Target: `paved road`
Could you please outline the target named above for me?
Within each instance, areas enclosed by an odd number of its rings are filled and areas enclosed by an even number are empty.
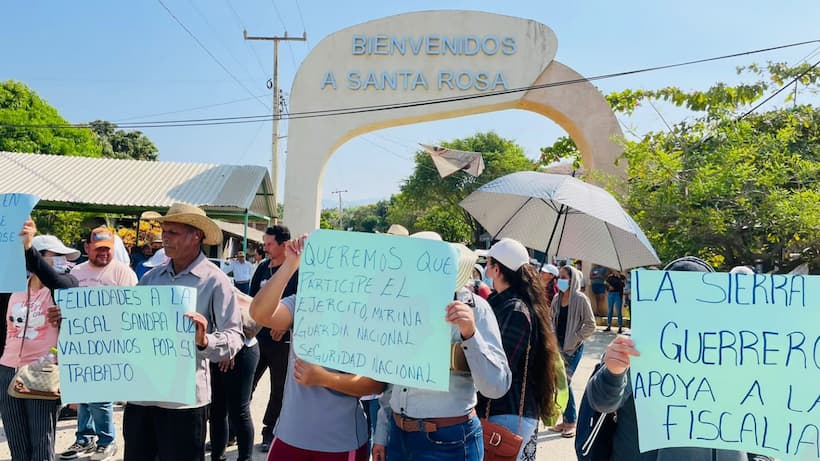
[[[599,329],[585,346],[585,353],[576,373],[572,386],[578,401],[595,363],[599,358],[608,343],[615,335],[604,332]],[[559,434],[551,433],[542,428],[539,434],[538,460],[563,461],[571,461],[576,459],[574,453],[574,439],[564,439]],[[267,376],[260,382],[257,392],[258,398],[252,402],[252,419],[257,426],[256,444],[261,443],[261,436],[259,432],[269,390]],[[76,420],[58,422],[58,430],[56,446],[57,450],[61,451],[73,443]],[[117,441],[120,449],[123,445],[122,436],[122,407],[115,406],[115,420],[118,434]],[[10,460],[10,455],[4,432],[0,423],[0,460]],[[254,451],[253,461],[265,461],[265,453]],[[236,447],[231,447],[228,452],[228,460],[236,460]],[[122,455],[121,451],[115,459],[120,460]]]

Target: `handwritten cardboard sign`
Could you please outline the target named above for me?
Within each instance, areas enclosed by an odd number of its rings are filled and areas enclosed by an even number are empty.
[[[0,194],[0,292],[20,292],[26,290],[26,273],[24,253],[19,234],[24,223],[39,200],[37,196],[26,194],[13,194]]]
[[[738,450],[768,455],[781,459],[820,459],[820,276],[807,276],[647,271],[632,272],[633,338],[642,356],[633,358],[631,372],[641,452],[666,447],[705,447]]]
[[[293,346],[297,355],[304,360],[330,368],[366,376],[380,381],[436,390],[446,391],[449,387],[449,346],[452,328],[445,320],[445,307],[453,298],[458,268],[458,257],[455,249],[445,242],[388,235],[320,230],[312,233],[306,243],[299,268],[299,286],[294,317]]]
[[[195,404],[195,373],[196,365],[195,326],[182,314],[196,310],[196,289],[178,286],[135,286],[130,287],[89,287],[58,290],[55,296],[63,317],[59,335],[58,355],[62,399],[64,403],[119,401],[150,401]]]

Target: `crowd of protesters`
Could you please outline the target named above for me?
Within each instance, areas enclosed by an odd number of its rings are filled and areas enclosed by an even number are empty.
[[[367,377],[324,368],[298,359],[289,344],[296,303],[299,260],[306,237],[293,238],[283,224],[267,228],[259,250],[220,268],[203,254],[204,245],[219,245],[223,236],[217,225],[198,207],[176,203],[165,216],[158,216],[163,236],[137,249],[129,266],[117,259],[117,237],[106,227],[93,228],[85,237],[86,263],[72,265],[82,254],[51,235],[37,235],[33,221],[27,221],[20,233],[29,278],[27,291],[0,297],[7,319],[0,365],[0,388],[5,389],[19,367],[45,357],[56,345],[62,316],[54,301],[54,289],[103,285],[183,285],[197,289],[196,311],[185,314],[197,329],[196,402],[191,406],[164,402],[125,402],[122,455],[125,460],[203,460],[208,449],[213,460],[226,459],[226,447],[237,444],[239,461],[251,460],[255,428],[250,413],[250,399],[266,371],[272,384],[261,428],[262,442],[258,449],[267,453],[267,460],[309,461],[422,460],[482,460],[484,455],[481,417],[522,437],[518,460],[535,460],[539,421],[556,420],[557,367],[563,367],[570,382],[581,359],[585,342],[595,332],[594,306],[608,305],[606,332],[616,315],[619,334],[624,332],[623,309],[629,306],[629,279],[616,270],[593,265],[586,284],[583,273],[573,264],[532,264],[528,250],[516,240],[502,239],[490,248],[483,266],[475,252],[460,244],[452,244],[457,251],[459,271],[452,302],[441,307],[451,328],[451,366],[449,392],[439,392],[380,382]],[[55,447],[56,428],[60,406],[57,400],[27,400],[0,393],[0,412],[13,460],[36,461],[86,457],[96,461],[112,460],[117,452],[112,402],[79,404],[75,441],[58,452]],[[746,459],[746,452],[689,448],[638,453],[637,428],[629,377],[630,357],[638,354],[628,336],[618,336],[607,348],[601,366],[588,383],[585,399],[596,411],[620,414],[614,460]],[[548,428],[568,438],[575,437],[578,414],[572,390],[560,422]],[[703,260],[684,257],[666,267],[670,270],[713,270]],[[410,233],[393,225],[389,234],[441,240],[434,232]],[[249,332],[240,316],[244,308],[259,327]]]

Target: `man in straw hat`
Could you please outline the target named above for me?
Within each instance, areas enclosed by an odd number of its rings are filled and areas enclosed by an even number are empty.
[[[452,244],[459,253],[458,269],[454,300],[445,307],[444,320],[451,324],[451,365],[449,393],[389,384],[380,399],[381,406],[374,440],[373,461],[424,459],[478,461],[483,459],[483,445],[479,420],[474,409],[477,402],[476,391],[490,398],[500,398],[508,391],[512,379],[496,318],[487,301],[467,289],[477,258],[476,253],[461,244]],[[441,240],[440,236],[433,232],[418,232],[410,237]],[[435,444],[430,440],[450,440],[457,433],[461,444]]]
[[[199,207],[176,202],[165,215],[155,219],[162,224],[163,246],[168,260],[150,271],[140,281],[140,285],[180,285],[197,289],[196,311],[185,314],[196,326],[195,341],[197,349],[196,384],[196,403],[190,406],[166,402],[128,402],[124,416],[125,461],[165,460],[204,460],[207,408],[211,394],[208,361],[215,362],[230,360],[243,346],[243,336],[241,328],[241,317],[228,277],[217,267],[208,260],[202,250],[202,245],[220,245],[222,238],[221,230]]]

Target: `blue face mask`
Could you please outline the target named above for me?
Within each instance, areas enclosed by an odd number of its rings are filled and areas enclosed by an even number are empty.
[[[557,282],[557,286],[560,291],[563,292],[567,291],[569,287],[569,280],[565,279],[558,279]]]
[[[493,287],[493,279],[488,277],[484,277],[486,278],[483,278],[483,282],[489,287],[492,289]]]

